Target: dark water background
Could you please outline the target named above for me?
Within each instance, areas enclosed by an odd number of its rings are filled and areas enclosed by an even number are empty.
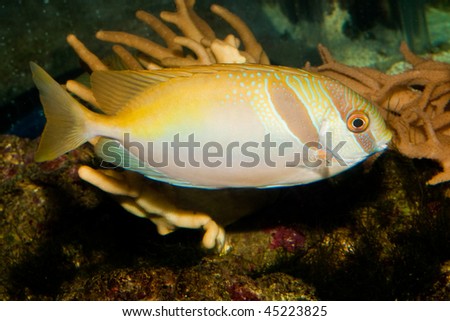
[[[354,65],[368,65],[385,68],[400,58],[398,47],[401,40],[406,39],[415,51],[438,51],[448,49],[449,45],[448,31],[450,26],[449,1],[402,0],[340,1],[314,0],[262,0],[244,1],[222,0],[196,2],[196,12],[209,23],[221,38],[233,31],[224,21],[210,12],[209,8],[212,3],[221,4],[239,16],[247,23],[263,46],[274,64],[302,67],[307,60],[315,64],[321,63],[315,47],[319,42],[325,44],[339,60]],[[78,58],[64,40],[67,34],[74,33],[94,52],[100,57],[111,55],[111,44],[98,41],[94,36],[97,30],[122,30],[148,37],[156,42],[160,38],[134,16],[135,10],[142,9],[157,15],[164,10],[174,11],[175,6],[172,0],[147,1],[143,0],[91,1],[76,0],[12,1],[1,0],[0,5],[0,133],[8,133],[31,138],[39,136],[45,121],[28,67],[29,61],[35,61],[62,83],[83,73]],[[340,3],[340,11],[333,7],[332,2]]]

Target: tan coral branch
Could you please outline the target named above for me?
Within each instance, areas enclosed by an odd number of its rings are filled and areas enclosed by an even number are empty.
[[[241,52],[235,47],[229,44],[229,42],[222,41],[218,39],[216,39],[211,43],[210,47],[216,58],[217,62],[222,63],[247,63],[245,62],[255,63],[254,59],[249,55],[247,57],[245,52]]]
[[[133,70],[142,70],[144,69],[137,59],[127,50],[123,47],[119,45],[114,45],[112,49],[116,53],[118,57],[120,57],[123,62],[128,69]]]
[[[408,62],[413,65],[419,64],[424,61],[426,60],[414,54],[409,48],[406,42],[404,41],[402,41],[400,47],[400,51],[407,62]]]
[[[95,98],[91,89],[84,85],[74,80],[70,80],[66,82],[66,89],[88,103],[97,108],[99,108],[99,106]]]
[[[193,10],[194,1],[187,2],[183,0],[175,0],[177,11],[173,12],[164,11],[160,13],[160,17],[165,21],[175,24],[182,32],[185,36],[194,40],[200,43],[202,39],[207,36],[201,32],[191,17],[192,15],[191,13]]]
[[[140,51],[159,60],[163,59],[165,57],[169,56],[173,56],[172,51],[159,45],[152,41],[145,38],[128,33],[124,32],[114,31],[99,31],[96,33],[96,37],[101,40],[110,42],[115,43],[120,43],[139,50]]]
[[[222,18],[226,21],[236,30],[244,45],[245,51],[253,57],[258,63],[265,64],[270,64],[270,60],[253,34],[246,24],[244,23],[242,19],[225,8],[218,5],[211,5],[211,11]]]
[[[214,31],[205,20],[202,19],[195,11],[193,7],[194,7],[195,1],[193,0],[186,0],[188,1],[187,6],[189,9],[189,15],[191,19],[200,32],[203,34],[205,39],[211,40],[216,39],[216,36]]]
[[[66,39],[69,44],[74,50],[77,54],[89,67],[92,71],[101,70],[108,70],[108,68],[97,56],[87,49],[83,43],[77,39],[76,35],[69,34]]]
[[[175,42],[193,51],[197,57],[196,64],[207,65],[212,64],[216,62],[214,58],[215,57],[210,56],[207,51],[206,48],[199,43],[192,39],[184,37],[175,37]]]
[[[156,17],[149,13],[142,10],[140,10],[135,13],[137,18],[145,23],[153,29],[166,43],[168,48],[173,54],[178,55],[182,55],[182,47],[174,42],[174,38],[178,35],[174,32],[160,20]]]

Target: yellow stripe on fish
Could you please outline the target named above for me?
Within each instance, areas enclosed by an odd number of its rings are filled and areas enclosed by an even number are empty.
[[[303,184],[326,178],[339,173],[386,147],[392,136],[375,106],[342,84],[329,78],[294,68],[260,65],[243,65],[239,64],[170,68],[153,71],[97,71],[91,75],[92,89],[97,102],[104,114],[92,112],[77,101],[36,64],[30,63],[35,83],[39,90],[47,121],[36,156],[37,162],[53,159],[97,136],[102,138],[94,150],[105,160],[155,179],[178,185],[208,188],[237,187],[264,187]]]

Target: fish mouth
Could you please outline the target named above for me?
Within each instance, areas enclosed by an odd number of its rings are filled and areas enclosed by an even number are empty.
[[[398,149],[394,142],[392,141],[394,140],[390,140],[389,142],[383,144],[384,148],[383,149],[398,151]]]
[[[378,151],[379,152],[389,148],[390,150],[389,146],[390,148],[390,142],[386,143],[379,144],[377,149]]]
[[[386,133],[381,141],[377,146],[378,147],[377,149],[378,151],[382,151],[387,149],[392,150],[390,149],[395,149],[395,145],[393,142],[393,135],[391,131],[390,131]]]

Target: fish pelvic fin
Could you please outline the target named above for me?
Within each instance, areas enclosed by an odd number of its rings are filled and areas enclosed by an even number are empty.
[[[35,161],[40,162],[51,160],[56,158],[78,147],[84,143],[90,138],[86,129],[89,116],[93,113],[86,108],[73,97],[45,71],[35,63],[30,62],[30,67],[33,75],[33,79],[40,93],[40,99],[44,109],[44,113],[47,120],[44,130],[41,137],[38,149],[35,155]]]

